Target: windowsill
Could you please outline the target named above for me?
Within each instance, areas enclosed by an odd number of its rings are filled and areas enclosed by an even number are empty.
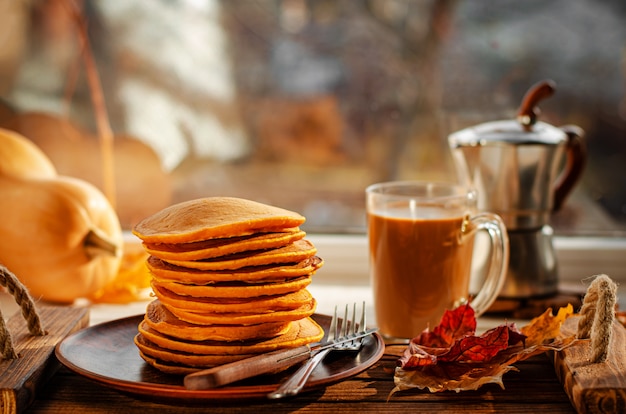
[[[622,306],[626,308],[626,237],[615,238],[601,237],[568,237],[558,236],[553,239],[559,268],[559,281],[564,284],[585,284],[590,277],[599,274],[606,274],[613,279],[616,283],[624,285],[623,302]],[[367,238],[366,234],[331,234],[311,233],[306,236],[317,248],[317,255],[325,261],[322,268],[315,273],[313,285],[355,290],[363,288],[369,290],[369,271]],[[126,233],[127,240],[139,241],[132,234]]]
[[[626,308],[626,238],[578,237],[555,237],[554,242],[559,269],[559,282],[565,286],[587,286],[590,277],[599,274],[605,274],[612,278],[618,285],[623,285],[618,288],[618,303],[622,309]],[[318,255],[324,259],[324,266],[315,274],[313,287],[327,292],[334,288],[341,291],[349,290],[354,294],[362,290],[361,296],[365,297],[369,293],[369,273],[367,235],[345,235],[311,234],[307,238],[318,248]]]
[[[603,273],[609,276],[618,283],[626,283],[626,238],[578,237],[555,237],[554,242],[559,268],[559,280],[566,282],[579,282],[591,276]],[[318,255],[324,259],[324,266],[317,272],[315,279],[320,282],[332,284],[360,285],[369,283],[368,266],[368,248],[366,235],[343,235],[311,234],[306,237],[318,248]]]

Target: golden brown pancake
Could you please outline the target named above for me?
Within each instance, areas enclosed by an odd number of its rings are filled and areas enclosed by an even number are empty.
[[[263,313],[256,313],[252,312],[244,313],[240,312],[234,313],[211,313],[191,311],[183,309],[168,306],[166,303],[162,303],[169,311],[179,319],[183,321],[195,324],[211,324],[218,325],[229,324],[246,325],[284,321],[296,321],[313,315],[316,307],[316,301],[312,298],[310,302],[304,304],[297,308],[293,309],[280,310]]]
[[[153,282],[152,285],[153,291],[161,303],[173,307],[183,310],[206,313],[250,313],[252,312],[261,314],[279,310],[291,310],[313,303],[313,298],[307,289],[302,289],[297,291],[279,295],[265,296],[246,298],[217,298],[201,297],[201,298],[179,295],[159,286]]]
[[[157,359],[144,354],[139,350],[140,357],[147,363],[157,369],[167,374],[178,375],[186,375],[190,373],[197,372],[199,368],[194,368],[175,364],[163,361]]]
[[[236,253],[269,249],[283,247],[292,243],[305,237],[306,233],[296,228],[289,231],[274,233],[262,233],[243,236],[205,240],[196,242],[174,244],[168,243],[144,244],[145,250],[150,254],[165,260],[192,261],[225,256]]]
[[[166,208],[140,221],[133,229],[133,233],[145,243],[186,243],[217,238],[240,236],[263,232],[283,231],[283,229],[298,227],[304,223],[305,218],[297,213],[280,208],[244,199],[229,197],[209,197],[179,203]]]
[[[261,324],[244,326],[245,325],[204,325],[192,324],[180,320],[156,300],[149,304],[144,319],[151,328],[165,335],[185,340],[196,341],[212,340],[217,341],[236,341],[271,338],[282,334],[288,331],[291,322],[287,321],[265,323]]]
[[[311,283],[312,279],[309,275],[296,278],[276,281],[263,281],[262,283],[240,282],[221,282],[205,285],[188,284],[168,281],[163,281],[155,277],[152,278],[152,283],[178,295],[203,298],[203,297],[218,298],[246,298],[291,293],[305,288]]]
[[[143,354],[165,362],[184,365],[201,369],[236,361],[249,357],[254,355],[241,354],[239,355],[208,355],[194,354],[178,351],[174,351],[162,348],[148,340],[139,333],[134,338],[134,342]]]
[[[323,260],[316,256],[311,257],[296,263],[275,264],[259,266],[251,266],[233,270],[219,270],[207,271],[196,269],[191,269],[173,265],[151,255],[146,262],[150,271],[157,280],[162,281],[170,281],[183,283],[204,285],[216,282],[227,282],[234,281],[255,282],[277,280],[282,280],[290,278],[295,278],[312,274],[323,265]]]
[[[143,337],[163,348],[178,351],[197,354],[229,355],[254,354],[273,351],[279,349],[295,347],[322,341],[324,333],[321,327],[311,318],[304,318],[291,324],[289,330],[283,334],[269,339],[230,342],[210,341],[183,341],[163,334],[153,329],[144,321],[140,323],[138,328]]]
[[[234,270],[251,266],[257,266],[281,263],[296,263],[306,259],[315,255],[317,250],[312,243],[304,239],[302,239],[283,247],[274,249],[235,253],[227,256],[194,261],[183,261],[167,259],[165,261],[177,266],[202,270]]]

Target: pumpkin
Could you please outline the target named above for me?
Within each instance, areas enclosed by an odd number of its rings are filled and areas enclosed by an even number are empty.
[[[8,129],[0,128],[0,175],[6,175],[26,178],[31,177],[53,177],[57,175],[56,170],[52,162],[37,145],[32,142],[21,135]]]
[[[58,176],[51,178],[25,179],[9,176],[0,176],[0,213],[4,219],[0,221],[0,261],[24,283],[34,297],[55,302],[73,302],[76,298],[87,297],[102,288],[116,277],[121,261],[123,241],[121,227],[114,210],[101,192],[92,185],[82,180],[64,176]]]

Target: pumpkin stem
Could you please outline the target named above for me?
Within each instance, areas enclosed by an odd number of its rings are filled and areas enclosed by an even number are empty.
[[[86,254],[91,258],[93,258],[103,254],[109,254],[107,255],[117,256],[120,254],[120,250],[119,246],[97,230],[91,229],[87,234],[83,242]]]

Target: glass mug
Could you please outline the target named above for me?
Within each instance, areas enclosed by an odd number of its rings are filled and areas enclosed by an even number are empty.
[[[500,217],[493,213],[476,213],[476,191],[455,185],[443,183],[401,181],[373,184],[366,189],[370,276],[373,290],[374,304],[377,325],[382,335],[387,338],[409,339],[418,335],[427,327],[431,329],[438,325],[445,310],[469,302],[477,316],[485,312],[497,297],[504,282],[508,265],[509,247],[506,229]],[[474,254],[474,241],[477,231],[484,231],[489,235],[490,245],[486,274],[471,268]],[[476,286],[474,278],[482,277],[480,288],[473,298],[469,298],[470,282]]]

